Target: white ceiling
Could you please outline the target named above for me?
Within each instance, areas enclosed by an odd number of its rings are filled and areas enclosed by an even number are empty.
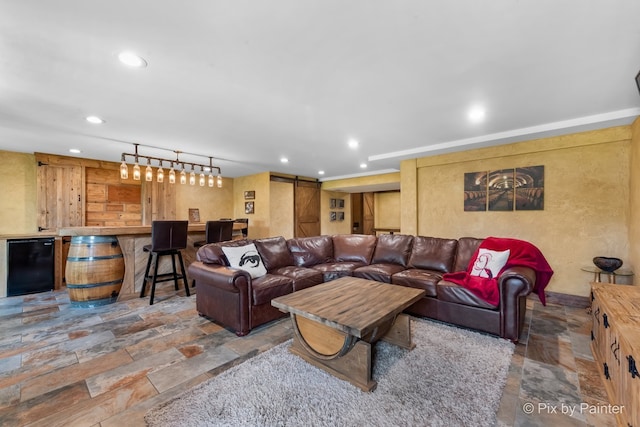
[[[0,149],[21,152],[41,152],[68,155],[70,147],[82,150],[80,157],[119,161],[121,152],[133,152],[132,142],[171,150],[160,151],[140,146],[140,153],[174,159],[173,150],[202,154],[206,158],[181,155],[181,159],[206,164],[211,156],[227,178],[268,171],[328,179],[363,174],[360,164],[366,161],[368,173],[398,169],[402,159],[631,122],[640,112],[640,95],[633,79],[640,69],[640,1],[636,0],[387,0],[187,0],[183,1],[153,0],[58,0],[54,1],[0,0]],[[130,69],[117,62],[116,54],[125,49],[136,51],[148,61],[147,69]],[[465,116],[473,104],[486,107],[486,121],[472,125]],[[94,113],[107,121],[93,126],[83,119]],[[350,137],[361,142],[357,150],[346,148]],[[282,155],[289,159],[288,165],[280,162]]]

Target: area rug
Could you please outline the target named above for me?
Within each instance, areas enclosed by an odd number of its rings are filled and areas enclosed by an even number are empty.
[[[381,341],[375,345],[373,377],[378,383],[376,390],[368,393],[313,366],[288,351],[290,340],[222,373],[169,402],[152,409],[144,418],[150,427],[214,426],[480,426],[493,426],[496,421],[496,415],[514,347],[509,341],[426,320],[411,320],[414,349],[409,351]]]

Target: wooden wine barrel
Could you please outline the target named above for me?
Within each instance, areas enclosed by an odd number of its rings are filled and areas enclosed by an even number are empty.
[[[122,286],[125,266],[123,255],[116,236],[73,236],[71,242],[68,254],[65,274],[66,284],[72,307],[90,308],[108,304],[115,303]]]

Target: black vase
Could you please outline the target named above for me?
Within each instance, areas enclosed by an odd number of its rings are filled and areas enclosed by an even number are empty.
[[[616,270],[622,266],[623,262],[620,258],[604,257],[600,256],[593,258],[593,262],[597,267],[603,271],[610,273]]]

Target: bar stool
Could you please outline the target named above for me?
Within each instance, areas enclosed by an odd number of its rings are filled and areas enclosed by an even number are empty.
[[[194,242],[194,247],[197,248],[209,243],[214,243],[231,240],[232,236],[233,226],[233,220],[215,220],[213,221],[207,221],[205,228],[205,241],[200,241]]]
[[[248,225],[249,219],[247,218],[239,218],[235,219],[236,224],[237,223],[241,223],[245,225],[244,226],[241,230],[242,235],[245,240],[248,236]]]
[[[182,255],[180,250],[186,248],[187,242],[188,221],[164,221],[153,221],[151,233],[151,245],[145,245],[142,250],[149,253],[145,274],[140,295],[140,299],[144,297],[147,283],[148,280],[152,280],[150,299],[150,305],[153,305],[156,283],[170,280],[174,281],[175,290],[179,290],[178,280],[182,279],[185,286],[186,295],[190,296]],[[171,255],[171,258],[173,271],[170,273],[158,274],[158,266],[160,257]],[[178,274],[175,258],[177,254],[180,264],[181,274]],[[152,275],[150,271],[153,260],[154,264]]]

